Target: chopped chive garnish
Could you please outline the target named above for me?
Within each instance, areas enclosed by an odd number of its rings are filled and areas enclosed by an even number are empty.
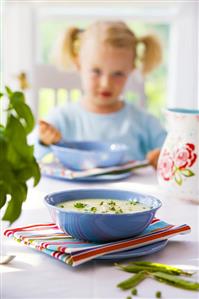
[[[93,207],[92,206],[91,211],[95,213],[97,210],[97,208],[95,207]]]
[[[86,207],[86,204],[80,203],[82,202],[78,202],[74,204],[74,207],[79,209],[80,208],[81,209]]]
[[[117,204],[115,202],[111,200],[111,201],[108,202],[109,205],[111,205],[115,206]]]
[[[130,204],[136,205],[138,202],[138,200],[136,199],[131,199],[129,200]]]
[[[110,208],[110,211],[115,211],[116,210],[114,206]]]

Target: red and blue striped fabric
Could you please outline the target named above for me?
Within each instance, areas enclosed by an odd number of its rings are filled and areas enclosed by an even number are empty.
[[[155,218],[143,233],[135,237],[123,240],[106,243],[93,243],[75,239],[61,231],[54,223],[38,224],[15,228],[5,230],[4,235],[32,248],[36,249],[64,262],[73,266],[76,266],[100,256],[108,254],[141,247],[147,245],[167,239],[176,235],[190,232],[191,228],[185,224],[178,226],[167,223],[159,219]]]

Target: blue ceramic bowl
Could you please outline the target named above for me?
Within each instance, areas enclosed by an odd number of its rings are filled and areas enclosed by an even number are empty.
[[[127,154],[128,148],[125,144],[105,142],[91,141],[87,142],[79,141],[72,142],[68,142],[60,143],[56,145],[52,145],[51,147],[54,154],[63,165],[70,169],[75,170],[84,170],[91,169],[97,167],[108,167],[121,164],[126,161],[125,159]]]
[[[104,189],[83,189],[81,190],[71,190],[49,194],[44,199],[53,220],[64,232],[78,239],[87,240],[95,242],[104,242],[118,240],[131,237],[141,233],[150,223],[156,212],[161,206],[161,202],[154,197],[134,192],[118,190]],[[125,200],[136,199],[138,201],[150,207],[150,209],[132,213],[116,214],[110,214],[82,212],[76,212],[63,210],[55,205],[65,201],[84,199],[100,199],[107,200],[114,199]]]

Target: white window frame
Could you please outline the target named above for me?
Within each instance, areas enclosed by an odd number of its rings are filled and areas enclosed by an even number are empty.
[[[195,1],[190,1],[190,3],[186,2],[181,6],[176,16],[173,20],[171,24],[170,47],[169,61],[168,90],[168,96],[167,105],[170,107],[178,107],[190,109],[199,109],[199,90],[198,92],[199,84],[199,62],[198,58],[199,54],[199,26],[198,22],[199,14],[199,3]]]

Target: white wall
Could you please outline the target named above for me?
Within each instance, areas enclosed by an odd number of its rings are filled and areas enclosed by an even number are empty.
[[[198,42],[199,32],[198,23],[199,11],[198,6],[198,2],[184,2],[176,17],[174,19],[171,26],[170,52],[169,59],[169,70],[168,103],[167,101],[169,107],[179,107],[195,109],[195,108],[199,107],[198,103],[199,99],[198,88],[199,81],[198,64],[199,47]]]
[[[196,6],[198,6],[197,9],[197,23],[198,21],[197,26],[197,42],[198,40],[197,47],[197,58],[198,62],[197,64],[198,68],[197,81],[198,81],[197,85],[198,91],[197,89],[198,95],[198,102],[197,107],[199,110],[199,4]]]
[[[32,19],[33,15],[31,6],[20,4],[14,4],[6,6],[4,12],[4,26],[3,30],[4,34],[3,46],[4,80],[4,84],[8,85],[14,89],[18,87],[17,75],[23,71],[30,75],[32,72],[33,50],[33,36]],[[27,98],[27,100],[30,104],[31,99]]]

